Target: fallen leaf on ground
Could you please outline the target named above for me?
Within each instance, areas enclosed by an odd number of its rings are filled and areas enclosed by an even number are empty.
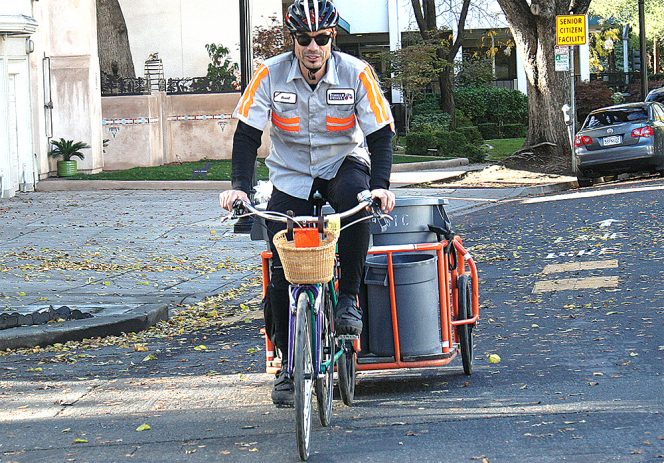
[[[147,424],[144,423],[136,428],[136,431],[139,432],[149,430],[151,429],[151,426]]]

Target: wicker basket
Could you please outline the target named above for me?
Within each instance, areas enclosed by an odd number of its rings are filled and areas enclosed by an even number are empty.
[[[338,235],[326,231],[325,238],[318,247],[304,248],[296,248],[294,241],[288,241],[286,237],[286,229],[276,233],[272,241],[276,247],[284,269],[286,280],[294,284],[309,284],[324,283],[329,281],[333,278],[335,253]]]

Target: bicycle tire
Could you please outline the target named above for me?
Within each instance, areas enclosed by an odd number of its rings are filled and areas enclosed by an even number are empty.
[[[330,366],[323,376],[319,375],[316,379],[316,395],[320,422],[322,426],[327,427],[330,423],[332,412],[334,377],[334,363],[335,347],[332,322],[333,313],[332,304],[329,295],[326,290],[323,299],[323,307],[321,311],[322,320],[320,338],[320,364],[330,361]]]
[[[459,312],[458,317],[459,320],[464,320],[472,318],[472,279],[468,274],[460,275],[457,281],[458,297],[458,308]],[[472,365],[473,357],[473,344],[472,333],[473,325],[458,325],[458,332],[463,368],[465,375],[471,375],[473,369]]]
[[[339,359],[337,368],[338,372],[338,381],[340,393],[343,403],[349,407],[353,405],[354,399],[356,379],[356,368],[357,354],[354,349],[352,341],[341,341],[346,344],[342,344],[344,352]]]
[[[311,340],[311,323],[309,307],[309,298],[307,292],[302,292],[299,296],[297,302],[296,329],[294,347],[294,400],[296,416],[296,434],[299,454],[302,461],[306,461],[309,457],[312,414],[312,394],[314,373]]]

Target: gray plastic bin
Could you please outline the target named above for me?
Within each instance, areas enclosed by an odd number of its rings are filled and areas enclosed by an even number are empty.
[[[446,229],[450,227],[449,219],[444,208],[447,200],[435,197],[397,197],[396,206],[390,214],[395,220],[387,221],[385,230],[381,230],[379,224],[373,222],[370,227],[373,246],[425,243],[433,243],[438,241],[436,234],[430,231],[427,226],[431,225]]]
[[[393,254],[393,264],[401,356],[421,356],[442,353],[440,326],[440,312],[437,265],[437,255],[407,253],[409,254]],[[394,348],[387,267],[387,255],[368,255],[364,282],[367,286],[368,337],[370,352],[378,356],[394,356]]]

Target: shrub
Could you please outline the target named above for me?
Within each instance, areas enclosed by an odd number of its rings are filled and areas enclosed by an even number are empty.
[[[500,138],[499,125],[496,123],[481,123],[476,126],[484,139],[495,139]]]
[[[436,138],[437,142],[438,154],[441,156],[458,156],[458,149],[468,143],[466,136],[461,132],[455,131],[438,132]]]
[[[416,100],[413,105],[413,113],[414,115],[435,113],[440,111],[440,95],[431,93],[430,94],[426,94]]]
[[[456,124],[457,128],[462,127],[470,127],[474,125],[472,120],[468,117],[460,110],[457,108],[455,108],[456,122]]]
[[[592,110],[607,106],[614,105],[612,100],[613,92],[610,88],[607,83],[599,80],[595,80],[588,82],[581,82],[576,85],[576,102],[577,120],[582,123]]]
[[[485,161],[487,157],[487,153],[486,149],[482,146],[468,144],[464,145],[460,151],[460,157],[467,157],[470,163],[481,163]]]
[[[478,127],[474,126],[470,126],[466,127],[458,127],[456,131],[463,133],[466,138],[468,142],[474,145],[480,145],[484,143],[484,139]]]
[[[428,153],[427,149],[437,149],[438,145],[438,141],[437,138],[438,132],[434,131],[427,131],[425,132],[411,132],[405,137],[406,147],[405,154],[412,155],[425,155]]]
[[[526,136],[526,127],[522,124],[504,124],[500,129],[501,134],[501,138],[520,138]]]
[[[448,130],[450,122],[450,115],[446,113],[438,111],[427,114],[418,114],[412,117],[410,128],[412,132],[426,132],[440,130]]]
[[[459,88],[455,92],[455,99],[456,107],[464,113],[475,125],[486,122],[501,123],[527,123],[528,117],[528,108],[527,97],[519,91],[489,86]]]

